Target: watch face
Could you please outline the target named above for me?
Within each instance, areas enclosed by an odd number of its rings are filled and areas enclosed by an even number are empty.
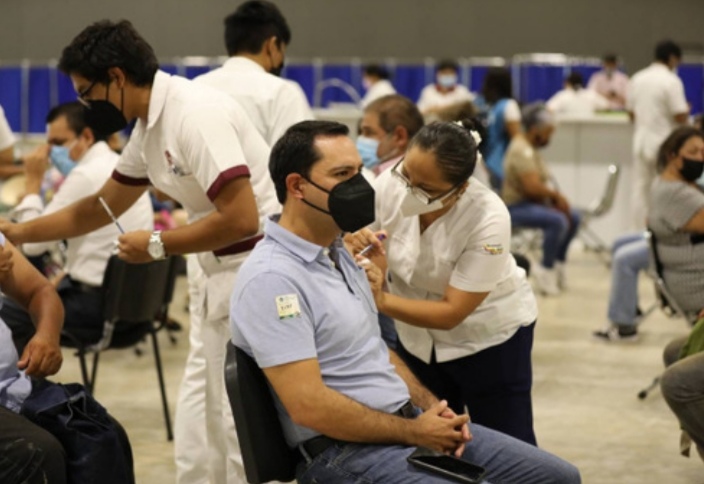
[[[148,248],[148,252],[150,256],[154,259],[160,259],[164,257],[164,249],[163,244],[158,238],[154,238],[149,241]]]

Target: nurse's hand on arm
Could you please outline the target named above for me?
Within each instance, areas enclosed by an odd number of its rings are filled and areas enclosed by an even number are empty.
[[[380,268],[384,274],[387,268],[386,256],[386,252],[382,241],[388,237],[387,232],[383,230],[374,232],[367,228],[365,228],[356,232],[345,234],[344,241],[347,250],[355,257],[370,246],[372,247],[362,255]]]
[[[450,418],[444,415],[448,409],[446,401],[437,402],[416,419],[408,419],[371,409],[326,386],[322,379],[318,359],[309,359],[262,369],[286,409],[292,420],[299,425],[310,428],[326,436],[343,441],[376,444],[400,444],[412,446],[422,446],[443,452],[454,452],[466,442],[466,435],[462,429],[468,421],[468,416],[463,415]]]
[[[242,239],[256,235],[259,229],[258,211],[252,188],[248,177],[238,177],[226,183],[212,202],[217,209],[204,218],[185,226],[162,232],[162,240],[166,253],[170,255],[212,251],[228,246]],[[151,232],[145,231],[136,231],[119,236],[119,258],[134,263],[148,262],[153,260],[147,251]]]
[[[71,238],[86,234],[113,222],[98,199],[102,197],[117,217],[124,213],[146,191],[146,185],[140,186],[125,185],[111,178],[107,180],[99,191],[80,200],[60,210],[27,222],[16,224],[4,219],[0,219],[0,231],[11,241],[16,244],[28,242],[42,242],[59,240]]]
[[[39,378],[54,374],[60,369],[62,362],[62,357],[59,344],[60,338],[60,332],[63,325],[64,313],[63,307],[58,295],[49,281],[32,266],[10,242],[6,242],[0,253],[0,261],[7,261],[7,252],[13,262],[10,270],[0,269],[0,283],[3,293],[15,300],[27,310],[36,328],[35,334],[27,344],[18,362],[18,369],[25,370],[27,375]],[[6,264],[0,266],[6,268]]]

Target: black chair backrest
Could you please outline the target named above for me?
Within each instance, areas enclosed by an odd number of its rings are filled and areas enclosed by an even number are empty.
[[[171,261],[167,259],[143,264],[131,264],[121,260],[116,256],[110,256],[103,280],[103,316],[105,321],[115,321],[135,323],[154,320],[163,306],[169,284]]]
[[[226,388],[236,425],[237,434],[244,464],[247,480],[251,484],[257,484],[275,480],[286,482],[294,480],[297,461],[296,455],[288,446],[285,440],[278,416],[266,377],[255,361],[239,348],[228,342],[225,369]]]

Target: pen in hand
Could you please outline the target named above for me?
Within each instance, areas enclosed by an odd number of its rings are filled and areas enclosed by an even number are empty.
[[[374,244],[369,244],[357,254],[360,256],[364,256],[364,255],[375,247]],[[386,240],[386,236],[382,233],[377,235],[377,239],[380,241]]]
[[[125,232],[121,226],[119,222],[105,201],[102,197],[99,197],[99,200],[105,210],[117,227],[121,234],[124,234]]]

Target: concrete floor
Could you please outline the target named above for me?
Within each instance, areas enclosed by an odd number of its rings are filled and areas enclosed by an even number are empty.
[[[644,401],[636,399],[637,392],[662,370],[661,350],[669,340],[687,332],[683,320],[669,319],[658,310],[648,317],[641,327],[641,341],[630,344],[612,345],[592,340],[591,331],[604,325],[610,279],[608,269],[591,254],[575,249],[568,267],[569,290],[557,298],[539,298],[540,311],[533,354],[535,427],[540,446],[579,466],[585,483],[704,484],[704,464],[696,457],[688,459],[678,455],[679,433],[677,422],[657,390]],[[129,350],[107,352],[102,356],[95,395],[125,427],[132,441],[138,484],[158,484],[174,482],[173,443],[167,442],[151,349],[145,345],[143,356],[139,357]],[[162,334],[160,339],[172,416],[188,347],[187,332],[182,332],[175,347]],[[187,328],[188,316],[184,309],[185,280],[180,278],[171,314]],[[57,379],[64,382],[80,381],[77,362],[68,349],[64,351],[65,364]],[[641,282],[642,308],[654,302],[652,284],[644,278]]]

